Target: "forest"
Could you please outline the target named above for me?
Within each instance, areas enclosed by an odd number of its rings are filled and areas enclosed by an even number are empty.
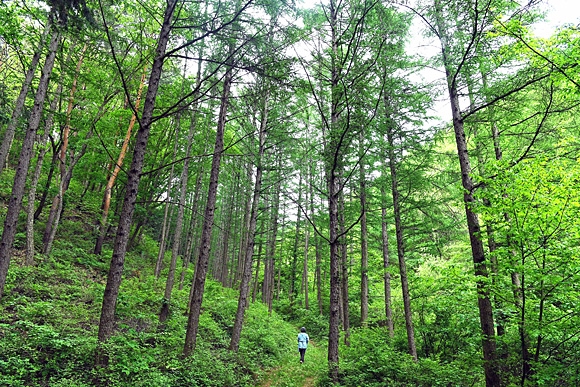
[[[0,386],[272,386],[571,387],[580,385],[580,82],[580,25],[559,25],[546,37],[534,30],[546,17],[546,0],[326,0],[306,4],[279,0],[5,0],[0,3],[0,262]],[[311,338],[304,364],[299,364],[296,337],[303,326]]]

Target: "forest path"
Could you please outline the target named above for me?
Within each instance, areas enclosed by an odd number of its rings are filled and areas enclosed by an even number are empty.
[[[279,367],[266,371],[258,387],[315,387],[319,376],[324,374],[327,369],[327,356],[326,347],[316,343],[311,340],[306,353],[304,363],[300,365],[298,349],[294,352],[285,355]]]

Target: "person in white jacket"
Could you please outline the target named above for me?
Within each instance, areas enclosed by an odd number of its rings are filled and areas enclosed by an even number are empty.
[[[306,332],[306,328],[302,327],[299,334],[298,335],[298,348],[300,355],[300,363],[303,363],[306,350],[308,346],[309,341],[309,337],[307,333]]]

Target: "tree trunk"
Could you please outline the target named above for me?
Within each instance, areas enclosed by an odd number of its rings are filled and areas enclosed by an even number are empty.
[[[173,181],[175,162],[179,142],[178,139],[180,127],[176,124],[175,132],[172,164],[171,166],[166,194],[163,223],[160,238],[160,244],[154,274],[157,279],[159,278],[162,268],[163,262],[165,255],[167,242],[170,226],[170,221],[174,207],[170,203],[173,193]],[[171,206],[171,212],[169,211]]]
[[[222,249],[216,253],[214,261],[214,268],[213,273],[215,279],[221,282],[223,286],[227,286],[228,282],[228,250],[230,245],[231,233],[233,227],[232,223],[236,198],[240,190],[240,174],[237,172],[235,179],[232,179],[231,183],[230,194],[223,198],[223,203],[221,207],[225,209],[220,213],[223,218],[221,230],[221,235],[219,239],[222,242],[220,247]],[[237,267],[238,268],[233,277],[237,278],[241,277],[244,269],[244,263],[242,259],[238,264]],[[232,262],[235,255],[236,254],[232,254]],[[236,266],[232,264],[232,270]]]
[[[338,204],[339,200],[338,196],[340,190],[339,179],[336,175],[336,169],[334,168],[330,171],[329,182],[329,230],[330,252],[330,306],[329,329],[328,358],[330,379],[334,382],[338,382],[338,351],[339,335],[340,313],[339,303],[340,285],[340,245],[338,229]]]
[[[345,214],[344,196],[342,188],[339,193],[339,219],[340,243],[341,265],[341,284],[340,288],[341,292],[342,310],[342,322],[344,334],[344,344],[348,346],[350,345],[350,321],[349,298],[349,288],[348,283],[350,266],[348,262],[346,230],[344,212]],[[344,186],[341,177],[341,187]]]
[[[198,220],[199,214],[199,197],[201,192],[204,172],[203,163],[200,163],[194,191],[192,217],[191,221],[190,234],[187,243],[187,247],[184,259],[183,267],[181,275],[179,289],[182,290],[186,271],[191,260],[191,256],[197,254],[197,244],[194,249],[193,241],[197,235]],[[204,151],[205,153],[205,146]]]
[[[327,169],[328,202],[329,214],[330,275],[330,291],[328,351],[328,360],[329,378],[334,384],[338,383],[339,359],[339,352],[340,296],[340,264],[341,260],[340,251],[339,218],[339,203],[341,192],[341,168],[339,164],[342,161],[338,130],[340,91],[339,92],[340,74],[338,59],[339,33],[338,28],[338,11],[336,1],[330,0],[331,51],[331,112],[329,132],[330,138],[327,143],[328,149],[325,149]]]
[[[178,207],[172,251],[171,259],[162,306],[159,317],[160,322],[163,323],[168,318],[171,299],[171,295],[175,280],[175,273],[177,265],[177,261],[183,228],[183,224],[185,209],[189,171],[189,165],[195,130],[195,121],[192,120],[189,129],[186,148],[185,158],[182,171],[180,178],[180,193]],[[175,142],[178,142],[177,137]]]
[[[395,223],[398,259],[404,307],[408,346],[409,353],[417,362],[417,355],[412,316],[411,301],[406,268],[404,244],[400,206],[398,180],[397,173],[397,163],[394,148],[393,127],[388,124],[387,130],[389,165],[391,176],[391,183],[393,206]],[[385,97],[385,106],[388,111],[388,106],[387,97]]]
[[[255,275],[253,281],[252,299],[252,303],[255,303],[257,295],[259,279],[259,275],[261,264],[261,260],[263,249],[264,242],[262,238],[260,238],[258,248],[257,260],[256,264]],[[264,219],[262,219],[260,225],[258,234],[264,233]]]
[[[63,139],[60,151],[59,161],[61,180],[58,192],[53,199],[53,201],[46,226],[43,241],[43,254],[50,254],[51,249],[63,209],[63,205],[64,195],[68,188],[75,162],[71,155],[71,163],[67,170],[66,157],[66,153],[68,149],[68,143],[70,135],[71,125],[71,117],[74,104],[74,96],[76,92],[78,77],[88,45],[86,43],[81,51],[79,60],[77,64],[70,92],[66,113],[66,123],[63,132]]]
[[[475,200],[473,195],[474,185],[470,175],[471,169],[463,120],[461,114],[456,79],[451,69],[451,62],[448,56],[448,40],[442,19],[439,0],[436,0],[436,18],[441,45],[442,58],[446,74],[449,98],[452,112],[454,130],[464,192],[463,196],[476,279],[478,296],[478,305],[481,328],[485,378],[487,387],[498,387],[502,384],[498,370],[493,313],[489,292],[486,285],[488,278],[488,272],[483,244],[479,236],[481,232],[477,214],[473,211],[472,207]]]
[[[237,284],[240,282],[243,271],[243,263],[245,259],[245,253],[247,249],[247,245],[249,236],[248,231],[249,233],[251,217],[252,194],[248,194],[247,196],[244,196],[245,201],[245,205],[244,214],[242,222],[243,226],[241,231],[240,246],[238,253],[237,262],[237,266],[232,266],[237,268],[232,278],[232,287],[237,287]],[[252,169],[250,164],[246,165],[247,177],[247,181],[252,182]]]
[[[359,195],[361,208],[360,231],[361,231],[361,298],[361,325],[367,326],[368,312],[368,239],[367,224],[366,209],[367,205],[366,200],[366,175],[364,163],[364,130],[361,130],[359,142],[359,170],[360,174],[359,187],[360,191]]]
[[[317,302],[319,314],[323,315],[322,287],[321,265],[322,265],[321,249],[320,242],[318,234],[314,233],[315,257],[315,275],[314,273],[317,298]],[[310,180],[310,206],[311,218],[312,222],[316,224],[314,217],[315,213],[314,200],[314,186],[315,164],[313,160],[310,160],[309,176]]]
[[[52,149],[52,154],[50,166],[47,176],[46,182],[43,188],[43,191],[37,208],[34,213],[34,219],[35,221],[39,219],[42,212],[45,206],[54,174],[58,158],[58,150],[51,138],[50,145]]]
[[[165,58],[165,52],[171,29],[171,22],[178,0],[168,0],[165,11],[149,81],[139,130],[137,134],[136,143],[133,154],[132,164],[129,170],[125,196],[118,226],[106,285],[104,293],[99,326],[98,337],[99,342],[104,342],[108,340],[113,332],[115,324],[115,310],[118,293],[121,282],[128,239],[131,227],[137,194],[153,117],[153,111],[161,77],[163,63]]]
[[[49,45],[49,51],[44,64],[35,99],[33,108],[29,118],[28,127],[23,141],[18,163],[15,174],[11,196],[9,201],[2,234],[0,241],[0,300],[2,298],[11,256],[11,248],[14,240],[19,213],[24,194],[26,179],[32,156],[36,133],[39,126],[43,110],[44,101],[46,96],[60,38],[60,33],[57,29],[52,32],[51,41]]]
[[[220,167],[220,162],[224,147],[224,132],[226,121],[230,90],[233,77],[233,68],[229,62],[225,75],[219,115],[216,134],[216,137],[210,173],[208,192],[201,237],[199,256],[197,262],[191,300],[191,307],[189,313],[183,355],[189,357],[195,347],[196,341],[204,289],[209,259],[211,236],[213,225]]]
[[[194,235],[197,232],[199,203],[199,196],[201,191],[201,187],[204,169],[203,168],[203,163],[200,162],[198,174],[196,180],[193,198],[193,207],[191,215],[190,229],[187,238],[179,286],[179,290],[182,290],[186,271],[191,259]],[[195,94],[192,110],[191,125],[196,129],[198,125],[199,105],[199,94]],[[203,54],[203,45],[199,50],[199,56],[196,83],[196,89],[200,91],[203,64],[202,60]],[[204,142],[203,153],[205,153],[207,142]]]
[[[300,208],[302,200],[302,173],[303,172],[299,171],[300,175],[298,185],[298,192],[297,211],[295,233],[292,255],[291,269],[290,288],[289,294],[291,305],[293,303],[297,294],[296,285],[295,286],[297,272],[298,256],[298,247],[300,230],[301,218],[301,212]]]
[[[266,139],[266,133],[268,114],[268,97],[266,93],[262,112],[259,133],[259,149],[256,164],[256,175],[251,208],[250,221],[250,226],[248,232],[248,237],[245,257],[244,270],[240,287],[240,292],[237,309],[230,346],[230,349],[237,352],[239,348],[239,342],[241,335],[245,309],[247,304],[247,299],[252,271],[252,260],[254,249],[258,211],[259,206],[263,172],[263,161]]]
[[[54,216],[48,218],[51,222],[51,226],[50,228],[47,220],[47,228],[45,231],[44,239],[43,254],[50,254],[64,207],[64,195],[68,188],[72,177],[72,173],[78,159],[71,161],[71,165],[67,168],[65,170],[60,182],[58,192],[53,201],[50,214]],[[83,155],[79,155],[79,157]]]
[[[263,298],[263,302],[267,304],[269,313],[272,313],[272,304],[274,295],[275,281],[275,263],[276,249],[279,221],[280,194],[281,190],[281,179],[277,179],[273,194],[273,201],[271,211],[271,226],[270,224],[271,233],[266,252],[266,265],[268,266],[268,270],[264,272]],[[278,172],[281,170],[282,161],[282,157],[278,154],[277,159]]]
[[[305,238],[304,255],[302,275],[302,291],[304,295],[304,306],[306,310],[309,310],[309,297],[308,274],[308,260],[309,238],[309,230],[310,229],[306,228],[305,233]]]
[[[47,35],[52,30],[52,16],[50,16],[47,21],[45,28],[40,38],[38,46],[31,60],[28,71],[27,71],[13,110],[12,115],[4,135],[2,143],[0,146],[0,174],[7,163],[9,153],[15,133],[23,108],[25,104],[26,98],[40,59]]]
[[[52,100],[49,109],[49,113],[45,121],[45,129],[43,134],[40,138],[37,145],[38,151],[37,161],[28,193],[27,214],[27,220],[26,231],[27,239],[26,257],[25,261],[27,265],[32,265],[34,261],[35,250],[34,245],[34,211],[37,186],[42,170],[43,161],[45,156],[48,151],[47,141],[53,124],[54,113],[57,108],[58,101],[62,92],[62,74],[61,79],[57,88],[55,95]]]
[[[383,185],[381,185],[381,195],[382,197],[381,214],[382,242],[382,250],[384,274],[384,287],[385,309],[386,322],[390,338],[394,338],[394,327],[392,314],[391,297],[391,275],[389,269],[390,264],[389,259],[389,247],[386,216],[385,191]]]

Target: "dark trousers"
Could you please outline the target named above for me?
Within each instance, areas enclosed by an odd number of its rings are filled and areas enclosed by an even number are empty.
[[[304,362],[304,358],[306,350],[306,348],[299,348],[300,357],[300,361],[303,362]]]

